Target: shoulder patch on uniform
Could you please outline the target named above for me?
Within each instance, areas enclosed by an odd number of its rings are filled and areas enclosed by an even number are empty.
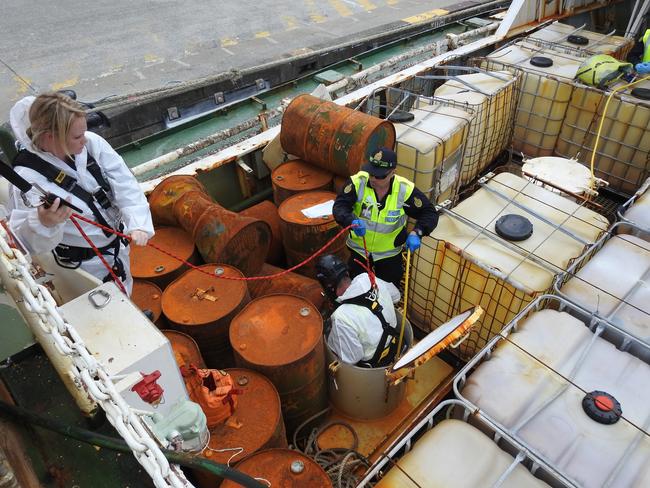
[[[353,186],[352,184],[348,184],[344,189],[344,193],[346,193],[346,194],[351,192],[353,188]]]
[[[415,197],[413,201],[414,205],[418,208],[422,207],[423,203],[422,200],[416,197]]]

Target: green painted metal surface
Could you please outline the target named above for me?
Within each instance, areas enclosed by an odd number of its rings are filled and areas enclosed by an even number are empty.
[[[34,343],[34,339],[25,321],[16,306],[11,296],[6,293],[4,286],[0,285],[0,336],[2,339],[0,342],[0,361],[3,361],[9,357],[19,352]]]
[[[145,162],[184,146],[198,140],[256,117],[261,111],[260,103],[250,100],[245,100],[235,106],[228,108],[225,114],[219,112],[191,122],[186,125],[165,131],[128,145],[118,150],[130,167],[135,167]],[[444,38],[447,33],[461,33],[467,28],[459,25],[450,25],[439,31],[401,42],[355,57],[355,62],[345,60],[327,69],[333,69],[346,76],[350,76],[359,71],[359,68],[365,69],[382,62],[407,50],[412,50]],[[291,83],[272,89],[268,92],[257,96],[269,109],[280,106],[282,99],[294,97],[299,94],[312,92],[319,85],[314,79],[314,74],[295,83]],[[231,144],[231,141],[214,145],[180,159],[151,174],[142,175],[141,179],[146,179],[155,175],[182,167],[188,160],[192,160]],[[243,140],[256,132],[252,130],[242,134],[236,140]],[[431,53],[425,53],[418,57],[423,60],[431,56]]]

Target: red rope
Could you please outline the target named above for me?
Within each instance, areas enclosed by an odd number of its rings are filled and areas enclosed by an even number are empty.
[[[203,269],[164,249],[151,243],[147,243],[147,245],[168,256],[181,262],[190,268],[214,278],[244,281],[264,280],[277,278],[289,273],[307,264],[321,254],[331,245],[344,233],[348,231],[352,226],[349,226],[342,229],[321,248],[309,257],[300,263],[282,272],[271,275],[251,277],[243,277],[216,275]],[[114,279],[117,278],[112,270],[99,251],[74,219],[78,219],[120,237],[131,240],[130,236],[124,234],[111,228],[102,225],[81,215],[74,213],[71,218],[76,227],[105,265],[109,270]]]
[[[89,220],[77,214],[73,214],[71,217],[71,221],[79,231],[82,236],[92,249],[99,258],[104,265],[108,270],[113,280],[118,286],[124,294],[128,295],[128,294],[124,285],[119,278],[115,273],[113,269],[106,260],[103,255],[84,231],[75,218],[78,218],[87,222]]]

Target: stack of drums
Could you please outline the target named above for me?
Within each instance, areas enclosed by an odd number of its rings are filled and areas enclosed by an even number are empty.
[[[265,200],[259,203],[239,212],[240,215],[260,220],[267,223],[271,230],[271,240],[268,253],[266,260],[269,263],[278,265],[284,261],[284,252],[282,243],[281,224],[276,205],[272,201]]]
[[[223,368],[233,365],[232,352],[228,337],[229,326],[232,319],[250,299],[242,272],[231,266],[218,264],[208,264],[188,271],[169,285],[162,294],[162,311],[171,327],[189,335],[197,342],[208,368]]]
[[[152,282],[162,289],[179,276],[188,268],[186,264],[150,246],[132,246],[130,254],[131,272],[134,278]],[[182,229],[175,227],[158,227],[149,243],[185,260],[194,264],[197,260],[194,243],[191,236]]]
[[[357,173],[362,165],[381,147],[393,148],[395,143],[395,130],[391,123],[373,116],[341,106],[333,102],[325,101],[310,95],[305,94],[295,97],[285,111],[282,122],[280,137],[282,148],[287,152],[337,175],[345,177]]]
[[[271,175],[271,179],[273,188],[274,202],[278,206],[289,197],[300,192],[321,190],[328,191],[332,189],[333,174],[318,167],[301,160],[291,160],[281,165],[274,169]]]
[[[513,122],[517,103],[519,76],[507,71],[498,71],[460,75],[456,79],[447,81],[435,91],[435,97],[461,104],[472,111],[474,116],[468,135],[459,178],[461,187],[470,183],[510,144]]]
[[[584,53],[567,47],[564,53],[553,50],[551,46],[517,40],[488,56],[483,68],[493,71],[507,69],[514,72],[521,71],[521,88],[514,125],[513,142],[513,149],[530,157],[549,156],[553,154],[573,90],[573,81],[584,59]]]
[[[539,30],[527,37],[533,41],[538,40],[551,42],[559,46],[569,47],[582,50],[589,55],[594,54],[606,54],[620,60],[625,60],[634,43],[631,38],[601,34],[583,29],[578,30],[573,26],[555,22]]]
[[[269,487],[288,488],[332,488],[332,483],[325,471],[316,463],[312,459],[297,451],[285,449],[270,449],[255,454],[238,464],[236,469],[254,478],[263,479]],[[241,485],[227,479],[221,484],[221,488],[236,488]]]
[[[320,310],[324,301],[324,296],[322,292],[322,287],[318,281],[296,273],[290,272],[272,279],[258,280],[253,280],[248,282],[249,291],[252,299],[273,294],[289,294],[298,296],[309,300],[316,308]],[[286,271],[268,264],[264,264],[258,276],[263,276],[276,275]]]
[[[289,267],[299,264],[319,250],[339,233],[341,229],[334,219],[331,210],[324,211],[322,215],[307,217],[303,211],[312,207],[332,201],[337,197],[334,193],[322,191],[316,191],[297,194],[290,197],[281,204],[279,210],[281,221],[283,240],[287,261]],[[347,261],[348,253],[345,243],[346,235],[342,234],[328,248],[325,252],[337,255]],[[313,260],[306,265],[298,269],[298,273],[314,278],[316,277],[315,260]]]
[[[238,366],[258,371],[270,379],[277,388],[281,398],[283,414],[288,433],[292,434],[300,424],[327,406],[327,394],[325,382],[325,359],[323,339],[323,321],[319,312],[312,303],[303,298],[286,294],[279,294],[262,297],[251,301],[232,321],[230,329],[230,339]]]
[[[162,310],[161,306],[162,296],[162,291],[158,286],[151,282],[145,280],[135,279],[133,283],[133,289],[130,297],[134,304],[142,311],[149,310],[152,315],[151,321],[160,328],[161,326],[161,316]]]
[[[240,463],[240,461],[263,449],[287,447],[287,443],[278,393],[272,383],[262,375],[252,370],[234,368],[224,370],[231,375],[235,388],[239,391],[236,410],[229,420],[212,429],[208,447],[203,451],[202,456],[214,462],[231,465],[237,463],[237,470],[247,462]],[[201,488],[211,488],[217,485],[220,479],[197,469],[194,473]]]
[[[397,138],[396,149],[398,165],[397,173],[413,182],[435,204],[455,197],[461,172],[462,159],[472,115],[464,110],[455,107],[433,102],[430,98],[416,100],[416,105],[410,112],[413,116],[413,120],[395,124]]]

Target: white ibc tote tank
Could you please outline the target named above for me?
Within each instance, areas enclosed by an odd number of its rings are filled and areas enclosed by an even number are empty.
[[[459,373],[454,387],[469,408],[479,408],[484,422],[504,429],[507,434],[523,444],[576,485],[586,488],[609,487],[625,488],[650,486],[650,472],[647,468],[650,457],[650,438],[647,433],[650,423],[650,366],[631,354],[618,350],[615,345],[598,336],[610,327],[603,322],[595,321],[596,335],[584,323],[568,313],[550,309],[533,311],[543,303],[556,308],[559,303],[569,311],[574,306],[558,298],[549,296],[527,309],[527,316],[510,325],[495,342],[490,354],[485,350]],[[466,377],[477,364],[475,371]]]

